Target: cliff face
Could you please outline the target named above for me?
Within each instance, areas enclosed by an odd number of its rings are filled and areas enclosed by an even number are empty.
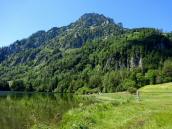
[[[157,67],[162,61],[170,57],[171,57],[171,52],[170,52],[172,45],[171,41],[166,37],[157,32],[149,35],[142,36],[142,38],[131,40],[126,40],[126,42],[121,46],[121,42],[118,40],[116,41],[118,45],[116,45],[117,47],[109,56],[105,64],[105,69],[112,69],[117,70],[125,68],[132,69],[136,68],[140,68],[142,69],[150,67],[154,68],[153,64],[156,64]],[[133,34],[132,36],[134,37],[135,35]]]
[[[135,68],[139,68],[143,69],[143,65],[144,66],[142,57],[137,55],[131,57],[127,57],[126,55],[126,57],[121,55],[118,55],[118,57],[110,57],[107,61],[105,67],[105,68],[109,67],[114,69],[112,70],[117,70],[125,68],[131,69]]]

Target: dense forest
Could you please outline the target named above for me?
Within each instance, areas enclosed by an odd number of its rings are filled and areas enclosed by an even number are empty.
[[[138,88],[148,84],[157,84],[172,81],[172,33],[165,33],[159,29],[151,28],[136,28],[130,29],[123,27],[122,23],[115,23],[112,19],[99,14],[89,13],[90,14],[85,14],[75,22],[67,26],[57,28],[56,26],[48,31],[38,31],[27,38],[22,40],[18,40],[9,46],[0,48],[0,90],[3,91],[9,90],[14,91],[20,91],[61,92],[80,93],[84,94],[88,93],[107,92],[114,92],[127,90],[133,92]]]

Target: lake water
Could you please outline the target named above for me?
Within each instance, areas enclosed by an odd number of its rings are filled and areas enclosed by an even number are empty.
[[[86,100],[78,96],[75,96],[71,94],[58,94],[38,93],[24,93],[4,92],[0,92],[0,129],[29,129],[35,125],[42,124],[49,126],[58,126],[62,118],[64,113],[73,108],[77,107],[81,104],[80,103],[84,104],[88,104],[92,102],[90,100]]]

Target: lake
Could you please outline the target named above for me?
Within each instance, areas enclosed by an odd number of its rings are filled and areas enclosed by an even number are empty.
[[[35,93],[5,92],[0,92],[0,128],[3,129],[29,129],[36,125],[43,124],[48,126],[57,127],[62,119],[63,118],[63,114],[69,110],[77,107],[81,104],[88,104],[92,103],[91,100],[86,99],[72,94],[63,94],[43,93]]]

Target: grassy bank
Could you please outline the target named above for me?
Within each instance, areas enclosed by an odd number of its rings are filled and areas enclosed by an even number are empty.
[[[81,103],[79,108],[73,109],[67,112],[63,117],[61,124],[59,128],[62,129],[172,129],[172,93],[169,93],[170,91],[172,92],[172,83],[166,83],[168,84],[155,85],[151,85],[143,87],[140,91],[140,101],[136,100],[136,96],[125,93],[104,94],[98,95],[94,95],[86,96],[98,100],[95,103],[84,107]]]

